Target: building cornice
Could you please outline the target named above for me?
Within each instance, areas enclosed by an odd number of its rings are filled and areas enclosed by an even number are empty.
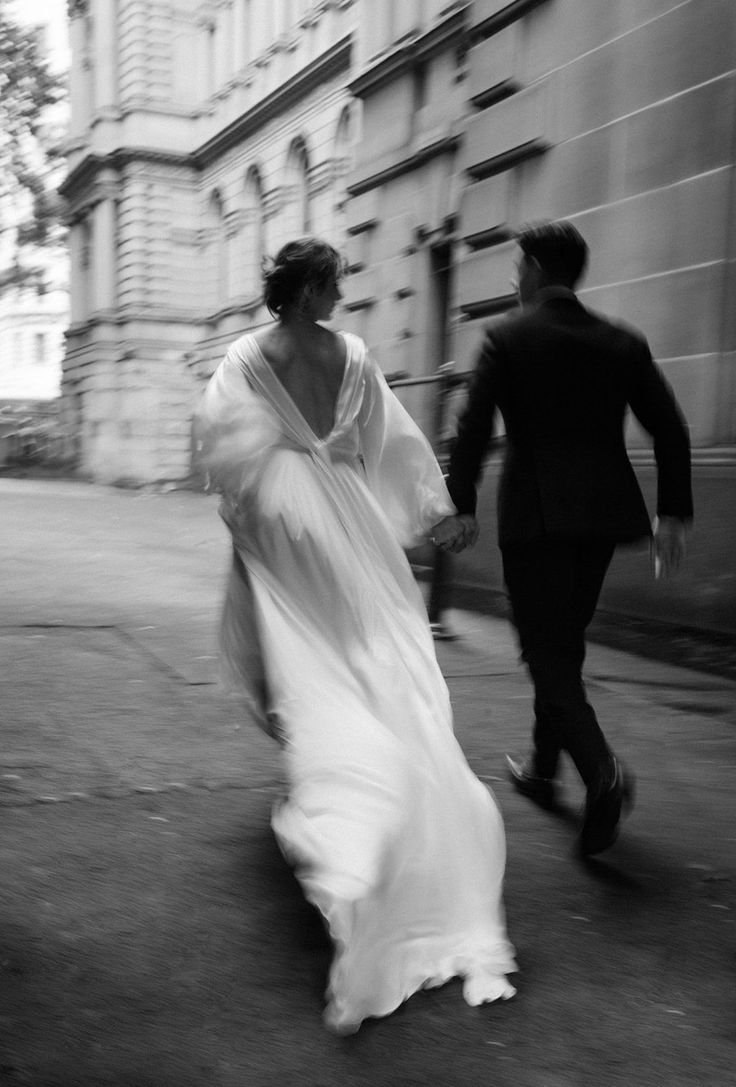
[[[474,24],[470,32],[472,42],[491,36],[518,20],[546,1],[547,0],[508,0],[508,2],[494,5],[495,10],[489,15]]]
[[[191,169],[195,168],[191,155],[163,151],[142,147],[118,148],[106,155],[89,154],[68,174],[59,187],[59,194],[66,200],[71,202],[75,194],[84,193],[92,186],[97,175],[101,170],[111,168],[118,170],[131,163],[147,162],[152,164]]]
[[[104,155],[91,153],[75,166],[59,186],[59,194],[70,203],[75,194],[84,192],[92,183],[97,173],[104,168],[119,169],[128,164],[144,162],[199,171],[232,147],[239,144],[272,119],[285,111],[326,80],[348,69],[350,65],[352,49],[352,36],[348,35],[233,122],[192,152],[180,153],[161,151],[147,147],[122,147]]]
[[[192,154],[193,164],[201,169],[227,151],[241,143],[268,122],[284,112],[325,81],[349,69],[352,55],[352,35],[347,35],[287,81],[202,145]]]
[[[207,318],[189,311],[160,308],[154,313],[144,311],[138,307],[127,306],[124,310],[101,310],[83,320],[68,325],[64,332],[64,336],[67,341],[83,338],[99,328],[110,328],[152,326],[156,329],[160,329],[162,325],[177,326],[191,326],[203,328],[207,325]],[[126,341],[133,342],[138,346],[144,343],[160,345],[161,341],[151,330],[149,339],[142,335],[131,335],[126,337]],[[89,341],[82,346],[87,347],[92,342],[118,348],[122,347],[118,332],[111,341]],[[89,365],[94,365],[95,359],[89,359]],[[124,343],[122,350],[127,349]]]
[[[455,133],[440,138],[406,155],[394,158],[384,166],[376,171],[374,163],[371,172],[355,178],[347,186],[347,195],[354,197],[421,167],[433,159],[443,155],[455,152],[460,142],[460,135]]]
[[[399,43],[387,53],[372,62],[347,85],[350,92],[357,97],[364,98],[387,83],[392,81],[404,72],[410,70],[439,52],[445,51],[448,47],[463,40],[467,29],[467,15],[470,5],[466,4],[449,13],[444,19],[419,36],[407,39]]]

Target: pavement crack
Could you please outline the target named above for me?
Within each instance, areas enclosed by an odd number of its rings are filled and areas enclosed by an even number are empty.
[[[705,683],[678,682],[672,679],[662,680],[656,680],[645,677],[640,678],[629,674],[625,676],[597,673],[590,673],[585,677],[596,682],[609,683],[615,683],[627,686],[658,688],[693,693],[704,692],[711,693],[716,692],[729,693],[734,691],[734,683],[720,683],[716,681]]]
[[[134,637],[125,627],[115,623],[75,623],[50,620],[16,624],[0,624],[0,634],[7,634],[12,632],[37,630],[86,632],[103,631],[113,634],[128,648],[132,648],[135,653],[149,662],[155,671],[176,683],[191,687],[200,686],[217,686],[216,680],[192,680],[178,669],[164,660],[143,643]]]
[[[95,802],[103,800],[112,801],[128,800],[132,798],[139,798],[223,792],[229,791],[256,792],[283,788],[283,781],[280,777],[253,782],[211,781],[184,783],[167,783],[161,786],[153,785],[102,788],[85,791],[76,790],[57,794],[51,793],[41,793],[25,794],[15,791],[11,794],[0,795],[0,808]]]

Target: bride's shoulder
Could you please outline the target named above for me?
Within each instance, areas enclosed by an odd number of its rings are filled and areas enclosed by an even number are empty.
[[[366,350],[366,346],[363,340],[356,334],[342,329],[338,334],[341,337],[347,342],[355,346],[360,346],[364,350]]]
[[[249,356],[257,345],[257,341],[253,333],[249,332],[244,334],[230,344],[226,357],[234,361],[243,360]]]
[[[245,333],[230,345],[227,356],[233,364],[242,370],[247,376],[255,370],[260,370],[265,361],[274,370],[278,370],[281,362],[281,353],[275,344],[268,328]]]
[[[356,334],[342,330],[339,335],[345,343],[348,355],[364,364],[368,361],[370,357],[367,346],[363,340]]]

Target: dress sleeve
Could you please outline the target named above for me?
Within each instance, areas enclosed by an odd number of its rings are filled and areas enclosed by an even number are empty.
[[[267,455],[280,435],[278,424],[267,404],[249,385],[237,347],[233,346],[211,378],[195,415],[194,429],[197,452],[197,465],[205,473],[208,490],[221,493],[228,501],[238,503],[252,487],[260,473]]]
[[[368,355],[366,359],[364,400],[358,418],[362,455],[369,487],[385,513],[403,547],[417,546],[437,522],[456,511],[448,493],[441,470],[427,439],[391,390],[374,360]]]

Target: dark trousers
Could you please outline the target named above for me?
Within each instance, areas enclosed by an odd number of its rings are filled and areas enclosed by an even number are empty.
[[[541,540],[530,543],[505,546],[502,550],[504,575],[523,659],[533,680],[535,695],[535,723],[533,732],[535,773],[543,777],[554,778],[561,750],[569,754],[586,785],[596,784],[610,756],[610,751],[585,692],[581,674],[585,655],[585,630],[593,616],[615,545],[607,541],[565,541]]]

